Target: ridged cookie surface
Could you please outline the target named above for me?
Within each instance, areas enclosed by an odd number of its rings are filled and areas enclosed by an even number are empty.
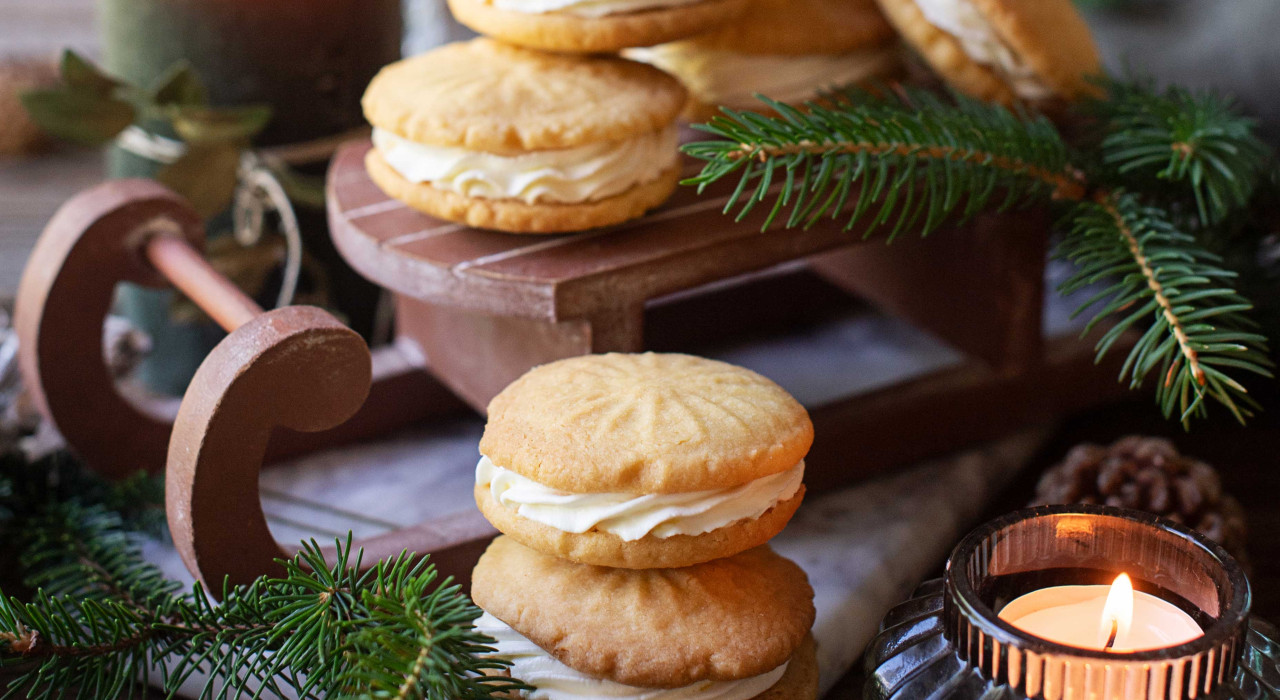
[[[449,0],[450,10],[459,22],[482,34],[521,46],[552,51],[593,52],[613,52],[630,47],[649,46],[699,34],[722,24],[740,14],[748,0],[703,0],[689,4],[593,17],[580,16],[565,12],[525,13],[496,8],[489,0]]]
[[[384,67],[371,82],[361,103],[370,124],[415,142],[505,154],[531,150],[567,148],[592,143],[625,139],[665,128],[678,116],[687,97],[684,89],[676,79],[651,66],[613,56],[583,56],[537,52],[483,38],[450,44]]]
[[[813,428],[806,410],[780,386],[752,371],[719,361],[679,354],[634,354],[613,353],[570,358],[534,368],[503,390],[490,403],[480,451],[496,464],[549,487],[573,493],[680,493],[733,487],[793,468],[803,459],[813,440]]]
[[[477,604],[565,664],[589,675],[639,687],[675,688],[703,680],[736,680],[768,672],[794,656],[807,636],[814,619],[813,592],[802,569],[763,546],[732,557],[680,569],[629,570],[575,564],[531,550],[503,535],[492,542],[473,572],[472,597]]]

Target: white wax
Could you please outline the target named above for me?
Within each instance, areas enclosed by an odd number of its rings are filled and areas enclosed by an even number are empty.
[[[1102,649],[1107,635],[1102,629],[1106,600],[1112,587],[1108,585],[1072,585],[1050,587],[1030,592],[1010,602],[998,613],[1001,619],[1030,634],[1065,645],[1093,649]],[[1173,604],[1152,595],[1135,591],[1133,595],[1133,618],[1128,630],[1118,636],[1110,652],[1131,652],[1174,646],[1200,637],[1204,632],[1188,614]]]

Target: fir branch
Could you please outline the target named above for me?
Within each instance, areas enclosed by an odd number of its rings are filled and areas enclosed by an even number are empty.
[[[1187,184],[1184,199],[1198,204],[1202,221],[1215,222],[1245,205],[1274,166],[1269,150],[1259,147],[1251,122],[1234,114],[1231,105],[1177,91],[1155,94],[1147,85],[1114,86],[1106,107],[1095,106],[1107,134],[1092,152],[1074,152],[1050,121],[957,96],[949,100],[917,90],[873,93],[846,90],[801,110],[761,97],[776,116],[729,111],[699,128],[723,140],[687,144],[684,152],[706,162],[700,175],[685,181],[704,190],[711,183],[734,177],[738,183],[725,208],[742,218],[761,202],[774,201],[763,227],[767,228],[789,207],[785,227],[811,227],[821,216],[845,217],[845,229],[865,220],[868,236],[881,225],[892,224],[889,239],[910,228],[927,235],[952,218],[964,219],[979,211],[1054,200],[1067,205],[1061,254],[1081,266],[1081,271],[1062,288],[1065,293],[1106,281],[1111,285],[1084,306],[1103,303],[1088,328],[1115,319],[1096,347],[1101,359],[1140,321],[1148,322],[1123,366],[1133,387],[1158,369],[1157,400],[1167,417],[1176,412],[1183,422],[1206,413],[1205,397],[1215,399],[1242,421],[1257,407],[1234,374],[1272,375],[1266,340],[1244,314],[1253,308],[1229,283],[1233,275],[1193,237],[1178,228],[1179,197],[1142,197],[1121,187],[1144,173]]]
[[[38,589],[28,602],[0,594],[0,667],[11,668],[4,697],[28,696],[34,700],[144,697],[148,676],[159,679],[171,693],[197,672],[209,676],[199,698],[283,697],[286,688],[300,698],[386,697],[385,674],[394,673],[403,698],[464,700],[495,697],[504,692],[528,687],[499,673],[509,664],[486,655],[493,641],[476,632],[471,624],[480,613],[451,581],[438,582],[436,570],[425,559],[407,553],[362,572],[359,553],[340,541],[329,561],[313,541],[287,562],[280,578],[263,578],[246,587],[226,587],[221,604],[215,604],[199,586],[185,593],[142,558],[129,523],[100,503],[85,504],[54,486],[61,481],[94,480],[64,458],[30,465],[15,457],[3,460],[0,485],[29,498],[12,500],[5,531],[18,545],[27,585]],[[424,662],[406,666],[387,651],[411,649]]]
[[[1132,186],[1142,186],[1149,195],[1169,190],[1168,183],[1180,183],[1192,193],[1201,225],[1214,225],[1247,206],[1259,184],[1267,178],[1272,167],[1273,151],[1255,134],[1256,121],[1240,114],[1232,100],[1208,93],[1197,93],[1175,86],[1158,91],[1151,82],[1108,82],[1106,98],[1089,103],[1087,109],[1102,120],[1103,137],[1100,144],[1102,159]]]
[[[1023,201],[1044,196],[1075,199],[1084,196],[1082,176],[1070,166],[1066,145],[1050,122],[956,96],[952,105],[925,91],[906,90],[880,98],[853,91],[832,94],[826,104],[810,104],[804,112],[782,103],[760,98],[780,115],[776,117],[728,110],[699,128],[722,139],[686,144],[684,152],[707,163],[701,174],[684,182],[700,188],[733,175],[739,183],[724,210],[739,208],[738,220],[772,196],[775,202],[763,228],[768,228],[783,209],[790,209],[786,227],[810,227],[823,216],[844,217],[846,230],[867,219],[867,235],[890,223],[889,239],[912,227],[927,236],[955,212],[964,218],[993,206],[1001,211]]]
[[[1253,306],[1229,285],[1236,274],[1219,266],[1217,257],[1196,247],[1193,237],[1176,229],[1159,209],[1143,206],[1135,195],[1121,192],[1076,205],[1070,216],[1070,231],[1058,253],[1077,265],[1078,270],[1060,289],[1067,294],[1108,279],[1112,284],[1083,305],[1076,314],[1107,300],[1089,324],[1089,328],[1112,316],[1123,316],[1098,342],[1099,357],[1129,329],[1142,320],[1150,324],[1125,361],[1122,372],[1136,388],[1151,372],[1157,372],[1156,399],[1167,417],[1176,414],[1185,424],[1191,416],[1205,414],[1204,397],[1210,397],[1225,405],[1242,423],[1256,407],[1244,386],[1230,376],[1231,371],[1273,377],[1265,337],[1251,330],[1254,324],[1243,314]]]
[[[366,688],[368,695],[377,698],[418,698],[425,679],[434,675],[440,678],[435,690],[441,700],[462,696],[467,690],[458,684],[459,679],[504,673],[506,667],[485,654],[493,649],[459,632],[471,626],[479,613],[478,609],[465,603],[457,586],[446,581],[433,591],[427,590],[434,577],[413,579],[395,575],[395,567],[376,573],[379,583],[364,594],[364,603],[381,623],[364,628],[352,638],[353,648],[347,658],[360,660],[348,666],[338,685],[347,688]],[[481,689],[483,698],[506,697],[503,692],[532,688],[500,676]],[[450,669],[465,671],[463,675],[448,673]]]

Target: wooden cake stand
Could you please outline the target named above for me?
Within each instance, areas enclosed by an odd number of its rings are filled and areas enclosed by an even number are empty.
[[[817,435],[806,478],[811,488],[845,485],[889,466],[1000,435],[1016,427],[1076,409],[1118,393],[1113,373],[1093,365],[1092,344],[1073,338],[1044,339],[1041,329],[1048,217],[1041,210],[981,218],[969,225],[935,233],[927,242],[907,234],[890,245],[827,218],[808,230],[760,230],[768,207],[760,207],[740,223],[722,213],[733,185],[725,182],[701,194],[682,186],[664,206],[640,219],[611,228],[560,236],[523,236],[478,230],[426,216],[385,195],[369,178],[362,163],[372,144],[366,141],[343,146],[331,164],[327,194],[331,232],[337,248],[358,272],[396,294],[400,340],[420,350],[433,375],[479,412],[506,385],[537,364],[586,353],[688,348],[689,326],[725,329],[721,338],[762,322],[772,312],[804,319],[808,307],[826,300],[799,295],[812,288],[796,278],[814,275],[928,331],[971,358],[962,366],[904,385],[812,408]],[[697,161],[685,160],[685,177],[698,172]],[[714,303],[697,303],[714,292]]]
[[[1046,229],[1043,211],[984,218],[921,241],[909,235],[889,246],[827,220],[806,231],[760,231],[762,211],[737,224],[722,214],[729,188],[699,194],[682,187],[668,204],[637,221],[604,230],[555,237],[527,237],[475,230],[424,216],[387,197],[369,180],[362,165],[369,143],[350,143],[338,153],[328,175],[328,207],[335,244],[356,270],[396,293],[398,339],[371,353],[361,338],[319,308],[291,307],[265,312],[210,267],[199,252],[204,235],[199,220],[181,199],[150,180],[110,181],[72,198],[51,220],[30,260],[19,293],[16,316],[24,378],[45,414],[92,467],[112,476],[167,467],[167,508],[174,541],[191,571],[214,591],[280,570],[274,560],[291,554],[271,536],[258,495],[258,475],[265,461],[386,431],[467,405],[478,411],[507,383],[538,363],[589,352],[688,349],[692,338],[733,336],[744,329],[805,317],[809,307],[832,302],[812,292],[820,278],[932,333],[970,358],[959,366],[868,394],[811,407],[817,435],[805,478],[810,489],[829,489],[862,479],[884,468],[988,438],[1114,397],[1121,391],[1112,368],[1094,366],[1089,342],[1041,338]],[[230,332],[198,370],[176,414],[117,388],[102,363],[102,324],[119,281],[176,286]],[[368,563],[406,549],[430,553],[443,572],[464,580],[493,531],[473,508],[361,542]]]

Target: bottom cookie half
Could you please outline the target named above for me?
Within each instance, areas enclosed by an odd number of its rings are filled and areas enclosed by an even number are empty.
[[[366,156],[366,166],[371,178],[388,196],[406,203],[411,208],[439,218],[478,228],[525,234],[552,234],[574,232],[616,224],[639,217],[649,210],[665,202],[676,188],[679,176],[679,167],[668,168],[653,181],[636,186],[617,195],[596,201],[574,204],[538,203],[530,204],[514,199],[490,199],[468,196],[435,188],[428,184],[410,182],[393,169],[375,149]]]

